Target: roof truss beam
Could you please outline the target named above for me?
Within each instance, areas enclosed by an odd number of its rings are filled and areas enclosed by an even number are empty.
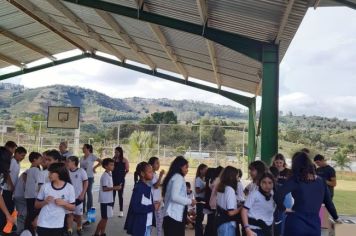
[[[95,50],[91,46],[79,38],[69,33],[68,34],[69,30],[64,27],[38,8],[34,4],[27,0],[7,0],[7,1],[26,14],[59,36],[79,49],[85,51],[93,52]]]
[[[65,16],[74,24],[78,27],[90,37],[96,41],[107,50],[111,54],[118,58],[120,61],[124,61],[126,58],[119,50],[114,47],[109,43],[100,35],[97,33],[87,24],[63,4],[60,1],[56,0],[48,0],[48,4],[49,2],[54,8],[60,12]]]
[[[111,28],[127,45],[136,55],[137,57],[141,59],[143,63],[147,64],[151,69],[155,69],[156,67],[155,63],[146,55],[140,47],[140,46],[135,43],[123,28],[114,18],[111,14],[101,10],[100,10],[95,9],[96,12]]]
[[[25,66],[19,61],[15,59],[14,59],[2,54],[0,54],[0,60],[12,65],[22,68]]]
[[[47,51],[31,43],[25,39],[22,38],[4,29],[0,28],[0,35],[2,35],[7,38],[11,39],[11,40],[28,48],[33,51],[38,53],[49,59],[53,61],[57,59],[53,56]]]
[[[348,7],[353,9],[356,10],[356,3],[352,2],[348,0],[333,0],[336,2]]]
[[[276,37],[275,42],[275,44],[279,44],[284,32],[286,26],[288,22],[288,19],[293,7],[295,0],[289,0],[287,4],[286,9],[284,12],[280,25],[279,30]]]
[[[217,59],[215,50],[213,42],[212,42],[207,39],[205,39],[209,54],[209,56],[213,70],[214,74],[214,77],[216,81],[216,83],[219,89],[221,89],[221,85],[222,85],[220,74],[218,72]],[[201,16],[202,22],[205,26],[208,19],[208,9],[205,0],[196,0],[200,16]]]
[[[174,51],[174,49],[170,46],[169,45],[168,41],[158,25],[148,23],[148,25],[156,38],[159,42],[161,46],[176,68],[178,72],[182,75],[185,80],[188,80],[189,75],[185,68],[184,68],[183,64],[178,61],[178,58]],[[149,11],[148,7],[144,5],[144,0],[135,0],[136,3],[139,10],[144,10],[148,12],[150,12]]]
[[[99,0],[62,0],[72,3],[92,8],[99,9],[116,14],[125,16],[130,18],[137,19],[158,25],[167,27],[201,36],[232,49],[258,61],[262,61],[262,46],[271,44],[272,43],[267,43],[248,38],[247,37],[232,33],[209,27],[208,25],[201,25],[179,20],[174,18],[164,16],[149,12],[143,7],[143,9],[137,9]]]

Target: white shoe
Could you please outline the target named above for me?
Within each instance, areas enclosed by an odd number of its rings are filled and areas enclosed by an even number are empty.
[[[124,215],[123,211],[120,211],[119,213],[119,217],[124,217]]]

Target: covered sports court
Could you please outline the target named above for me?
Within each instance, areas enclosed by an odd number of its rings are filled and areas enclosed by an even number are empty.
[[[259,136],[261,141],[261,159],[268,163],[278,149],[278,113],[279,65],[309,7],[338,6],[346,6],[356,9],[356,0],[104,0],[0,0],[0,68],[3,72],[0,76],[1,80],[85,58],[91,58],[218,94],[239,103],[249,109],[248,142],[248,151],[249,161],[256,158],[257,142]],[[256,96],[261,96],[262,100],[260,115],[256,117]],[[69,57],[55,56],[68,51],[76,50],[77,54]]]

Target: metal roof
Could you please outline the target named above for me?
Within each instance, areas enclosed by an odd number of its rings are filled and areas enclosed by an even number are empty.
[[[42,58],[56,60],[53,55],[75,49],[93,53],[99,51],[115,56],[118,61],[130,60],[146,65],[153,70],[162,69],[182,75],[182,79],[194,78],[215,84],[219,89],[223,87],[230,88],[258,95],[261,77],[262,62],[221,44],[211,41],[202,35],[194,34],[128,17],[110,12],[87,7],[67,1],[59,0],[0,0],[0,69],[12,65],[23,67],[29,63]],[[280,59],[281,61],[311,3],[307,0],[154,0],[110,0],[98,2],[109,3],[137,10],[139,15],[139,10],[202,26],[245,37],[263,43],[275,43],[280,45]]]

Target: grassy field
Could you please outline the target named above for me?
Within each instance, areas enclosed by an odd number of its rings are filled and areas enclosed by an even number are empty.
[[[356,191],[350,191],[340,190],[336,190],[335,193],[334,200],[333,200],[335,205],[338,212],[338,214],[351,215],[356,215]]]

